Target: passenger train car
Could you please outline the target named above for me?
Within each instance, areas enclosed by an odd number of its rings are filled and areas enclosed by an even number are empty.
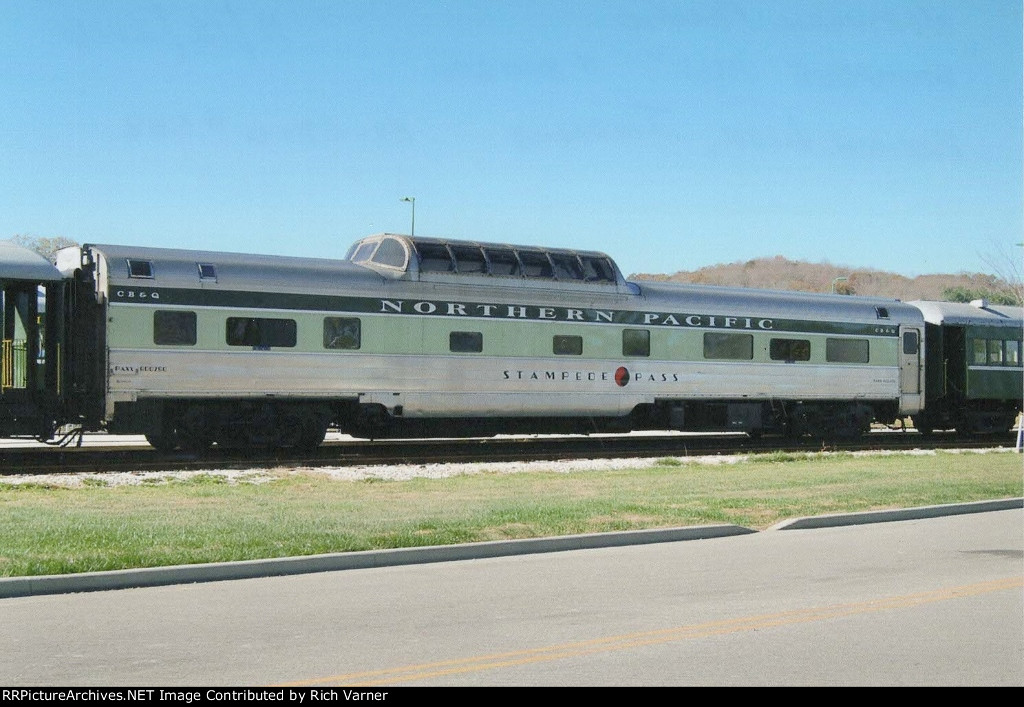
[[[61,425],[143,435],[159,449],[223,446],[315,448],[331,426],[357,436],[458,436],[515,432],[586,432],[661,429],[853,436],[872,424],[912,416],[923,430],[951,426],[976,432],[1008,427],[1020,406],[1022,311],[844,296],[626,281],[613,260],[602,253],[380,234],[357,241],[343,261],[100,245],[61,250],[54,265],[10,243],[0,248],[0,286],[3,292],[3,386],[0,390],[0,436],[31,435],[46,439]]]
[[[917,302],[911,303],[923,312],[926,322],[926,408],[914,417],[915,428],[924,433],[939,429],[953,428],[972,433],[1005,432],[1012,424],[1021,408],[1022,386],[1022,308],[994,306],[981,299],[969,304],[941,302]]]

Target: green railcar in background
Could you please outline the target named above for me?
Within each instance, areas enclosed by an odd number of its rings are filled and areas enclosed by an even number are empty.
[[[66,378],[63,366],[65,280],[60,272],[43,257],[9,241],[0,241],[0,431],[5,435],[30,435],[45,439],[52,435],[60,420],[67,419],[63,408],[63,385]]]
[[[924,313],[926,324],[925,347],[926,366],[925,405],[921,413],[913,417],[916,428],[925,433],[940,429],[953,429],[966,434],[1005,433],[1013,424],[1022,407],[1024,386],[1024,308],[995,306],[979,299],[970,304],[941,302],[913,302]]]

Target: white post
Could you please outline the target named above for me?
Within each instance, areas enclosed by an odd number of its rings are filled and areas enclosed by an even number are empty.
[[[1020,453],[1020,452],[1024,451],[1024,413],[1021,413],[1018,417],[1017,435],[1016,444],[1016,452]]]

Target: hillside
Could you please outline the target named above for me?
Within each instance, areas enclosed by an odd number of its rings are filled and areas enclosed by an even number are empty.
[[[1015,287],[1005,280],[993,275],[979,273],[933,274],[910,277],[878,270],[851,269],[826,263],[812,263],[792,261],[780,256],[775,256],[734,263],[709,266],[693,271],[681,271],[671,275],[641,273],[632,275],[630,279],[811,292],[834,292],[891,298],[907,301],[916,299],[966,301],[972,298],[984,296],[996,301],[1015,296]]]

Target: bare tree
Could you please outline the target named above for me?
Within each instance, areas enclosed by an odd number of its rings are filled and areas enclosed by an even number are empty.
[[[997,278],[997,289],[1018,305],[1024,305],[1024,263],[1021,248],[1024,247],[1024,243],[1019,243],[1012,247],[1004,243],[994,245],[987,253],[981,254],[982,261],[990,268]]]
[[[34,251],[51,261],[55,253],[62,248],[67,247],[80,245],[71,239],[60,236],[51,238],[30,236],[26,235],[15,235],[11,240],[21,246]]]

